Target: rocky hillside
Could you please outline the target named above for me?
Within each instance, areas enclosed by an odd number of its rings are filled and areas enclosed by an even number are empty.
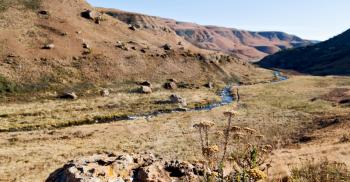
[[[226,81],[231,79],[238,80],[248,79],[253,74],[258,74],[258,70],[234,57],[198,48],[187,42],[164,24],[158,24],[157,30],[148,30],[131,24],[127,18],[121,21],[102,11],[91,6],[83,0],[41,0],[26,1],[20,0],[12,1],[6,0],[0,2],[1,9],[0,14],[0,93],[20,91],[30,91],[70,87],[84,87],[90,85],[99,85],[127,83],[145,80],[160,82],[170,78],[185,81],[207,82],[208,79]],[[152,18],[144,20],[151,22]],[[144,23],[148,25],[156,23]]]
[[[232,28],[228,28],[212,26],[204,26],[192,23],[183,22],[179,22],[175,20],[168,19],[121,11],[104,9],[105,12],[128,24],[131,24],[140,28],[151,30],[155,30],[174,31],[175,33],[194,45],[200,48],[218,51],[222,51],[236,55],[243,59],[252,61],[260,59],[268,55],[273,54],[281,50],[309,45],[313,43],[313,41],[304,40],[296,36],[281,32],[257,32],[241,30]]]
[[[288,50],[283,51],[271,56],[267,57],[258,63],[260,65],[267,68],[274,68],[294,70],[303,73],[311,74],[316,75],[350,75],[350,30],[347,31],[339,35],[324,42],[311,46]]]

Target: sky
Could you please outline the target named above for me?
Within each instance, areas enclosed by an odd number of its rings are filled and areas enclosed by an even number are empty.
[[[180,21],[192,22],[204,25],[213,25],[236,28],[255,31],[281,31],[296,35],[306,39],[322,41],[341,33],[350,28],[350,0],[86,0],[91,4],[98,7],[105,7],[140,13],[174,19]]]

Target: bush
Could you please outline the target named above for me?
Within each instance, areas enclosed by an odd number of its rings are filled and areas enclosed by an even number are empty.
[[[0,94],[12,93],[16,92],[18,87],[17,86],[15,83],[9,81],[5,78],[0,76]]]
[[[202,154],[205,160],[205,165],[207,170],[204,175],[204,181],[228,181],[243,182],[247,181],[251,182],[263,180],[267,179],[268,174],[268,170],[271,166],[266,161],[272,150],[272,146],[268,145],[263,145],[261,141],[265,136],[259,135],[257,131],[251,128],[244,127],[232,126],[233,122],[232,121],[236,113],[234,112],[226,112],[224,113],[228,118],[228,123],[221,135],[223,139],[223,143],[220,146],[211,144],[209,140],[209,131],[215,124],[211,122],[201,122],[193,126],[198,130],[200,141]],[[229,174],[224,174],[224,169],[229,169]]]
[[[344,163],[332,162],[326,160],[324,161],[319,163],[315,163],[311,161],[309,161],[300,168],[296,168],[292,170],[292,172],[291,181],[296,182],[333,182],[350,181],[350,171]]]

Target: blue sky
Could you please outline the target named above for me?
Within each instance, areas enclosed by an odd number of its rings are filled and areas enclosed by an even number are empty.
[[[271,31],[273,30],[282,31],[300,36],[303,38],[317,40],[325,40],[334,36],[350,28],[350,0],[87,0],[90,4],[100,7],[107,7],[152,15],[184,21],[193,22],[205,25],[215,25],[257,31]]]

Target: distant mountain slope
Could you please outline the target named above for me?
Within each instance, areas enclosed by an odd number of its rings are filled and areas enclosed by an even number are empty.
[[[304,40],[296,36],[281,32],[256,32],[213,26],[204,26],[193,23],[181,22],[175,21],[177,20],[168,19],[121,11],[104,9],[103,11],[108,14],[113,16],[123,22],[133,25],[142,29],[173,31],[178,35],[182,37],[189,42],[198,47],[210,50],[221,51],[239,56],[241,58],[247,60],[257,60],[274,53],[287,48],[292,48],[309,45],[313,43],[312,41]]]
[[[270,54],[272,54],[284,49],[309,45],[313,42],[306,40],[304,40],[296,36],[292,35],[282,32],[256,32],[236,29],[232,28],[228,28],[212,26],[203,26],[190,23],[186,23],[171,21],[167,21],[167,24],[179,35],[183,37],[188,41],[199,47],[208,49],[213,50],[218,50],[238,54],[242,58],[250,60],[254,60],[262,58]]]
[[[146,80],[156,83],[162,83],[167,79],[171,78],[179,81],[203,84],[211,80],[220,82],[232,80],[248,81],[252,75],[261,77],[262,72],[271,75],[265,70],[257,68],[245,63],[236,57],[196,47],[179,36],[164,23],[154,22],[152,17],[148,18],[141,17],[141,20],[135,17],[135,21],[145,21],[145,25],[158,25],[150,29],[130,27],[128,22],[132,23],[133,19],[128,20],[128,15],[121,21],[106,14],[91,6],[84,0],[33,0],[29,1],[17,0],[0,1],[0,96],[4,93],[12,92],[44,90],[66,88],[83,88],[110,84],[123,85],[123,83],[133,83]]]
[[[264,67],[269,68],[277,68],[295,70],[302,73],[306,73],[316,75],[350,75],[350,29],[345,32],[335,37],[324,42],[319,43],[312,46],[305,47],[294,49],[282,51],[273,55],[267,57],[260,61],[258,64]]]

